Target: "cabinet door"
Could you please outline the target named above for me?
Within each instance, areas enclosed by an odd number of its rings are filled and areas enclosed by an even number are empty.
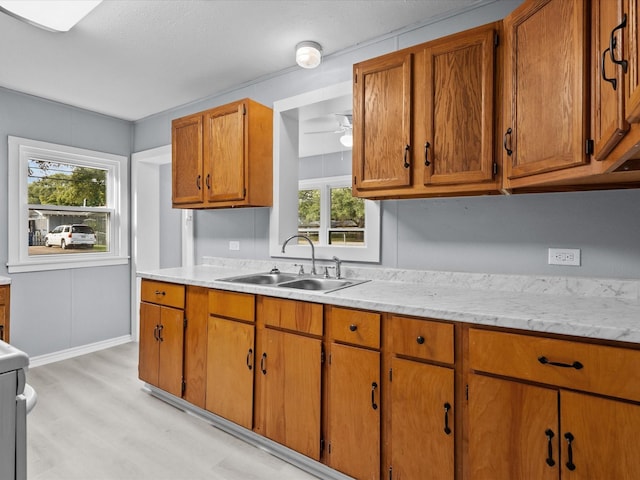
[[[559,480],[559,472],[558,391],[511,381],[471,374],[469,378],[468,392],[469,438],[468,448],[469,472],[468,480]]]
[[[560,395],[562,435],[562,480],[625,479],[629,480],[640,478],[640,445],[637,440],[640,429],[640,406],[578,393],[561,391]],[[570,433],[572,438],[570,450],[567,437]]]
[[[208,288],[189,285],[186,289],[186,305],[185,316],[187,320],[184,342],[184,370],[185,390],[183,398],[190,403],[205,409],[206,381],[207,330],[208,312]]]
[[[380,479],[380,352],[333,343],[331,347],[329,370],[329,384],[327,413],[328,417],[328,451],[327,462],[330,467],[360,480]]]
[[[9,326],[10,328],[10,286],[4,285],[0,287],[0,340],[10,343]]]
[[[159,359],[158,328],[160,324],[160,306],[144,302],[140,302],[140,328],[139,351],[139,378],[145,382],[158,387]]]
[[[158,332],[159,346],[159,356],[158,387],[178,397],[182,397],[183,365],[184,329],[184,311],[177,309],[165,307],[160,307],[160,328]]]
[[[202,115],[194,115],[174,120],[172,124],[172,200],[174,204],[202,202],[204,198],[203,189],[204,182],[203,173],[203,120]]]
[[[255,349],[254,344],[255,329],[253,325],[211,316],[208,323],[206,402],[206,409],[231,421],[246,428],[251,429],[253,425],[253,371],[255,358],[254,353]]]
[[[392,358],[391,404],[392,414],[391,424],[392,470],[394,479],[451,480],[455,479],[454,446],[454,369],[424,364],[399,358]]]
[[[614,35],[615,41],[613,54],[617,58],[621,57],[623,43],[622,30],[618,29],[614,32],[614,28],[622,22],[622,0],[594,0],[592,4],[592,39],[593,100],[594,104],[593,115],[592,133],[594,140],[594,157],[598,160],[604,159],[619,142],[630,127],[625,118],[624,105],[625,86],[624,85],[625,77],[622,67],[613,63],[611,59],[611,36]]]
[[[244,103],[234,103],[208,111],[205,115],[205,133],[204,156],[206,171],[205,183],[208,201],[213,202],[220,201],[241,200],[245,197],[245,134],[244,130],[245,108]]]
[[[624,53],[625,57],[628,61],[628,72],[625,78],[626,82],[626,103],[625,108],[628,122],[640,123],[640,48],[639,44],[640,38],[640,0],[624,0],[625,12],[627,16],[627,28],[622,32],[625,37],[625,46]]]
[[[388,55],[355,65],[354,70],[354,110],[353,115],[354,127],[353,164],[354,186],[356,190],[381,189],[392,187],[407,187],[411,185],[411,93],[412,55],[407,53]]]
[[[494,70],[495,32],[492,26],[477,29],[462,36],[456,36],[449,41],[429,43],[424,52],[425,64],[425,77],[423,81],[425,92],[425,106],[427,139],[424,148],[424,184],[455,184],[474,183],[492,180],[494,160],[493,136],[494,130]]]
[[[265,436],[315,460],[319,460],[320,454],[321,371],[321,340],[294,334],[268,329],[263,330],[263,351],[260,365],[262,378],[261,385],[262,431]]]
[[[588,101],[586,62],[587,48],[586,33],[587,3],[582,0],[535,0],[516,10],[504,20],[506,43],[504,98],[504,143],[503,156],[506,175],[511,179],[582,165],[589,161],[586,153]]]

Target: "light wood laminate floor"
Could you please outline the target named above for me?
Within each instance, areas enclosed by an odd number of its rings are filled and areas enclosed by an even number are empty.
[[[38,403],[28,417],[28,480],[34,480],[201,480],[310,480],[316,478],[271,455],[213,427],[206,422],[171,406],[144,392],[137,376],[137,343],[130,343],[72,359],[34,368],[27,373],[27,380],[38,393]]]

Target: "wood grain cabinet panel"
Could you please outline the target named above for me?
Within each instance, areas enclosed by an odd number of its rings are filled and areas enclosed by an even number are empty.
[[[380,430],[380,352],[353,346],[332,343],[329,366],[329,387],[327,405],[327,463],[330,467],[361,480],[376,480],[380,478],[380,455],[381,451]]]
[[[586,27],[588,18],[587,3],[582,0],[534,0],[527,2],[504,19],[505,51],[503,117],[505,188],[527,186],[537,183],[536,175],[585,165],[590,161],[585,147],[588,136],[588,76],[587,72],[588,32]],[[567,171],[564,176],[577,175]],[[529,180],[515,181],[529,176]]]
[[[370,312],[336,307],[332,307],[330,316],[331,326],[331,336],[332,340],[376,349],[380,349],[380,330],[381,314],[374,312]]]
[[[250,99],[244,99],[172,121],[172,199],[174,208],[211,208],[272,206],[273,113],[271,109]]]
[[[624,57],[628,62],[627,73],[625,77],[625,107],[626,117],[629,122],[637,123],[640,122],[640,48],[639,44],[640,40],[640,0],[624,0],[624,12],[626,15],[627,27],[621,31],[624,41]]]
[[[394,353],[415,358],[451,364],[454,364],[454,328],[453,324],[429,321],[423,319],[392,316],[390,320],[390,330],[392,342],[392,348]]]
[[[308,334],[319,336],[323,335],[323,304],[304,302],[293,300],[265,297],[261,297],[260,304],[261,314],[265,325]]]

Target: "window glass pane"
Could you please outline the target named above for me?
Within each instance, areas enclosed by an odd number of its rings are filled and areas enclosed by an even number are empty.
[[[298,232],[308,236],[315,243],[319,243],[320,215],[320,189],[305,189],[298,192],[299,201],[298,216]],[[303,239],[298,239],[298,243],[303,244],[307,242]]]
[[[43,160],[29,159],[28,168],[28,203],[32,205],[52,205],[86,207],[105,207],[107,202],[106,187],[107,170],[65,163],[59,163]]]
[[[37,208],[29,208],[28,232],[29,256],[58,254],[79,253],[109,252],[109,234],[110,214],[106,212],[93,212],[66,210],[62,211]]]
[[[331,224],[329,234],[329,243],[335,245],[364,245],[365,213],[365,208],[363,199],[352,196],[352,192],[350,187],[341,187],[339,188],[331,188]]]

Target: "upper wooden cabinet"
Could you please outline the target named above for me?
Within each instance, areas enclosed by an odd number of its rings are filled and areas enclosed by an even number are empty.
[[[584,0],[537,0],[526,2],[504,20],[505,44],[503,111],[503,157],[505,173],[505,187],[511,188],[543,182],[542,176],[532,180],[531,176],[564,170],[563,176],[577,175],[569,169],[587,164],[590,158],[586,149],[588,137],[588,87],[587,62],[588,42],[587,27],[588,10]]]
[[[271,109],[248,98],[222,106],[177,119],[172,122],[172,199],[174,208],[210,208],[272,205],[272,133],[273,115]]]
[[[474,192],[483,193],[498,191],[500,184],[495,163],[494,128],[495,51],[498,24],[491,24],[406,49],[354,65],[354,112],[353,185],[354,195],[369,198],[395,198],[457,194]]]

